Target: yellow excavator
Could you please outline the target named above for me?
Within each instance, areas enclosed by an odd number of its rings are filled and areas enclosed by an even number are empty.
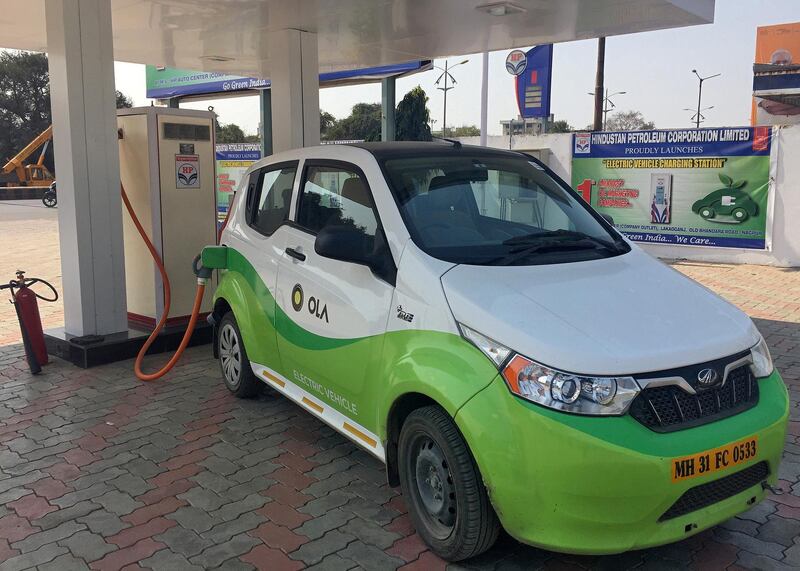
[[[40,187],[49,186],[54,180],[54,176],[44,164],[45,154],[52,137],[52,125],[36,137],[23,149],[6,163],[0,174],[3,186],[35,186]],[[25,164],[25,162],[39,147],[43,147],[36,163]]]

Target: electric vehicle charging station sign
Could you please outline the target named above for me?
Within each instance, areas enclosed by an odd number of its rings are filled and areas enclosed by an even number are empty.
[[[256,143],[236,143],[232,144],[216,144],[215,151],[217,177],[216,182],[216,189],[218,220],[221,224],[227,214],[231,197],[238,187],[247,170],[253,163],[261,158],[261,145]]]
[[[176,184],[177,189],[200,189],[199,155],[183,155],[179,154],[175,156]]]
[[[718,128],[582,133],[573,135],[572,185],[597,210],[614,218],[616,227],[632,241],[678,245],[759,249],[771,249],[770,232],[772,215],[771,174],[775,167],[772,155],[772,131],[770,127],[726,127]]]

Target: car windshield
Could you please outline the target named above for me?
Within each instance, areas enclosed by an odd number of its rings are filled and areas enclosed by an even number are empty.
[[[465,149],[456,153],[385,159],[383,165],[392,191],[414,242],[429,255],[449,262],[480,265],[532,265],[571,262],[609,257],[628,252],[629,248],[617,233],[606,228],[575,193],[554,178],[537,162],[524,157],[471,153]]]

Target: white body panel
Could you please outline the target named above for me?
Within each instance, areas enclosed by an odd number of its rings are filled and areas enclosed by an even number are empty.
[[[440,278],[445,272],[454,267],[454,264],[432,258],[423,252],[409,239],[398,264],[397,282],[388,325],[388,331],[416,329],[430,331],[441,331],[455,334],[459,333],[446,299]],[[399,317],[401,311],[406,315],[406,320]],[[408,313],[413,317],[408,321]]]
[[[307,256],[302,262],[290,257],[283,250],[280,257],[276,301],[287,315],[307,331],[327,338],[350,339],[382,334],[386,329],[386,317],[393,290],[392,286],[374,276],[366,266],[329,259],[318,255],[314,250],[315,235],[293,227],[285,226],[280,229],[286,247],[290,247]],[[292,305],[292,291],[297,283],[302,287],[304,299],[302,308],[296,311]]]
[[[632,246],[631,253],[607,259],[551,265],[504,267],[458,266],[443,276],[442,282],[456,320],[535,360],[558,369],[589,375],[622,375],[662,370],[728,356],[751,347],[758,342],[759,335],[749,317],[705,288]]]

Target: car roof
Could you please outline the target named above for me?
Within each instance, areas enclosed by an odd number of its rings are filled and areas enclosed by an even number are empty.
[[[467,153],[485,156],[491,156],[520,158],[521,153],[514,151],[471,145],[462,145],[456,142],[447,140],[436,140],[431,142],[421,141],[368,142],[358,143],[348,143],[347,146],[356,147],[368,151],[379,160],[407,157],[424,156],[432,154],[440,155],[457,155]]]

